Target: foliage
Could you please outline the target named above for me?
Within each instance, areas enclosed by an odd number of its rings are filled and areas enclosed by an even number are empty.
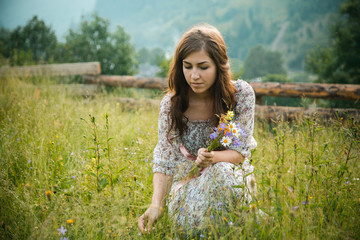
[[[70,29],[66,37],[66,43],[59,46],[59,53],[58,57],[59,61],[70,62],[80,62],[99,61],[101,64],[102,73],[116,75],[133,75],[137,70],[137,64],[134,47],[130,44],[130,37],[121,26],[118,26],[114,32],[109,32],[109,21],[102,18],[96,13],[94,13],[89,21],[83,17],[78,30]]]
[[[261,45],[257,45],[250,50],[245,60],[244,65],[244,71],[243,75],[244,79],[251,79],[264,76],[268,74],[285,74],[286,72],[283,66],[283,61],[280,53],[267,50]]]
[[[330,31],[332,40],[332,44],[328,47],[320,47],[312,50],[307,57],[306,62],[306,69],[311,72],[317,74],[319,82],[338,83],[345,83],[360,84],[360,47],[359,49],[360,41],[360,5],[359,1],[353,0],[349,0],[341,5],[340,12],[342,16],[337,20],[335,24],[331,26]]]
[[[285,83],[294,82],[291,79],[287,78],[287,76],[283,74],[268,74],[261,80],[264,82],[274,82]]]
[[[39,79],[40,84],[34,85],[28,79],[4,78],[0,88],[0,207],[0,239],[59,239],[62,233],[70,239],[174,239],[177,230],[173,229],[167,213],[155,224],[155,229],[149,237],[139,236],[137,220],[150,204],[152,193],[152,153],[157,141],[158,104],[154,107],[143,102],[137,105],[125,105],[117,102],[124,92],[130,97],[135,97],[129,91],[119,90],[111,93],[99,92],[91,98],[84,98],[68,91],[63,85],[54,85],[51,79]],[[255,170],[258,192],[251,203],[238,205],[233,213],[225,218],[221,217],[218,226],[210,222],[208,231],[203,234],[208,239],[360,239],[360,198],[359,134],[359,120],[343,117],[323,123],[316,115],[310,118],[302,118],[290,123],[279,119],[269,122],[256,119],[254,136],[258,144],[251,157]],[[116,182],[106,185],[98,193],[95,179],[90,172],[96,171],[96,166],[102,167],[101,172],[112,175]],[[80,119],[90,115],[96,117],[97,141],[92,141],[93,125],[84,124]],[[99,143],[100,165],[93,162],[94,148]],[[259,215],[258,210],[264,211],[265,215]],[[112,153],[108,159],[109,148]],[[222,212],[215,212],[219,217]],[[109,136],[114,138],[109,142]]]
[[[36,15],[31,19],[30,19],[24,27],[20,26],[10,32],[9,30],[3,29],[0,31],[2,36],[0,40],[0,50],[3,57],[9,59],[11,65],[39,64],[47,62],[52,62],[54,59],[55,50],[57,43],[56,35],[49,25],[48,27],[43,20],[40,20]]]

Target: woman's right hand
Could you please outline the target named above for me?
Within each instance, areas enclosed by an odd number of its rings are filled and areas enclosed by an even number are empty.
[[[162,208],[160,206],[152,205],[151,205],[139,219],[138,222],[138,226],[142,234],[147,233],[151,234],[150,233],[152,228],[152,224],[160,217],[162,212]]]

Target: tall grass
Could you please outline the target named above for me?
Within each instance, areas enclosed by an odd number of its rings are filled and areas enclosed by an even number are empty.
[[[160,98],[159,92],[126,90],[104,90],[89,98],[78,97],[61,85],[54,85],[52,80],[44,78],[35,80],[10,78],[1,79],[0,100],[0,239],[59,239],[64,236],[73,239],[173,239],[176,234],[166,214],[156,223],[154,232],[149,236],[140,236],[137,226],[137,220],[150,203],[152,191],[152,153],[157,141],[157,126],[158,108],[143,104],[132,106],[117,101],[117,96],[143,98],[143,94],[148,97]],[[252,156],[259,192],[251,205],[238,208],[218,225],[209,224],[209,231],[194,237],[210,239],[228,238],[233,239],[251,238],[266,239],[360,239],[360,219],[359,122],[352,119],[339,119],[323,123],[315,117],[307,119],[303,118],[291,123],[280,120],[272,122],[257,120],[255,126],[255,137],[259,144]],[[259,208],[267,214],[262,217],[258,213]],[[63,236],[58,230],[62,228],[67,230]]]

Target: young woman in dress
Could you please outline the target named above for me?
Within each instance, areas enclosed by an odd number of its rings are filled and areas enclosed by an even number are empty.
[[[143,233],[151,231],[153,223],[161,216],[166,204],[170,218],[174,227],[188,232],[197,229],[202,229],[208,224],[216,221],[215,214],[225,214],[241,204],[247,204],[252,200],[251,196],[254,192],[255,183],[253,173],[253,168],[248,160],[252,149],[256,147],[256,142],[253,137],[255,95],[253,90],[249,84],[241,80],[235,82],[231,81],[230,67],[225,43],[219,31],[213,26],[205,24],[195,26],[183,35],[176,48],[173,60],[171,64],[168,76],[168,92],[161,101],[158,125],[158,143],[154,151],[153,168],[153,193],[151,205],[138,220],[139,229]],[[210,135],[219,122],[217,115],[226,114],[229,109],[234,112],[233,120],[239,123],[244,133],[245,138],[241,146],[230,145],[229,147],[215,150],[210,152],[206,149],[210,142]],[[190,180],[186,177],[195,164],[203,170],[199,176]],[[243,186],[237,188],[232,186]]]

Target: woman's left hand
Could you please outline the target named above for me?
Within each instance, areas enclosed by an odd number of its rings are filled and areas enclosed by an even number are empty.
[[[205,168],[213,164],[213,160],[214,154],[213,152],[208,152],[206,148],[200,148],[198,151],[198,156],[195,162],[199,167],[204,168]]]

